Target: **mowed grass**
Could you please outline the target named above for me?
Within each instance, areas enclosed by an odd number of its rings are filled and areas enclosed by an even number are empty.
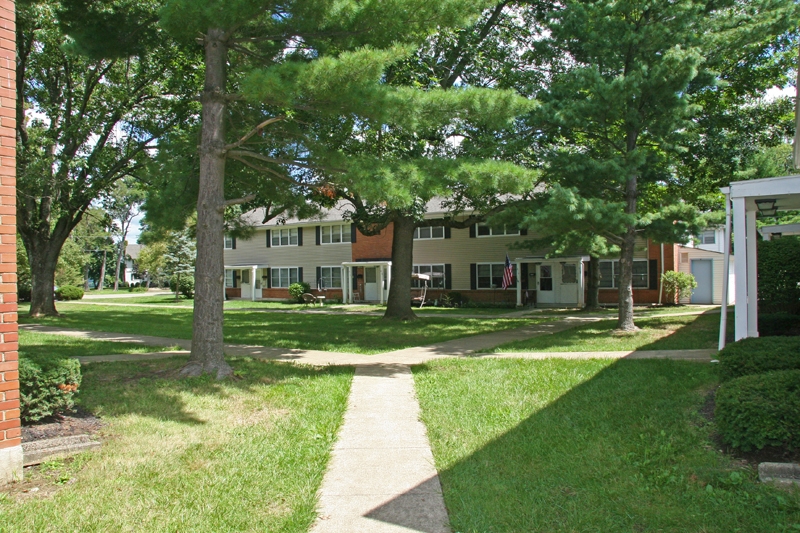
[[[171,350],[180,348],[176,346],[166,346],[162,347],[144,346],[139,344],[107,341],[102,341],[58,335],[19,330],[19,354],[33,358],[93,356],[116,354],[127,354],[146,353]]]
[[[262,313],[230,310],[225,312],[224,334],[226,342],[298,349],[311,349],[369,354],[429,344],[479,334],[520,327],[531,324],[535,319],[506,319],[427,317],[408,323],[382,320],[378,317],[349,314],[306,314]],[[25,309],[20,309],[20,322],[68,327],[77,329],[149,335],[185,339],[191,339],[192,327],[192,311],[183,309],[82,305],[62,303],[58,307],[63,316],[32,319],[24,316]]]
[[[641,329],[633,333],[618,333],[614,331],[616,320],[603,320],[550,335],[545,335],[501,345],[494,349],[495,352],[550,352],[573,351],[612,351],[714,349],[718,344],[720,314],[706,315],[636,318],[635,323]]]
[[[554,532],[702,532],[709,533],[797,531],[800,527],[800,490],[785,492],[757,482],[757,471],[720,453],[710,437],[715,427],[699,413],[709,390],[718,385],[712,365],[662,360],[618,361],[539,360],[441,360],[414,368],[416,386],[454,532],[464,533],[541,531]]]
[[[0,532],[90,531],[95,532],[129,531],[256,532],[306,532],[315,518],[315,499],[346,404],[353,369],[339,367],[323,369],[244,359],[232,360],[238,379],[220,383],[208,378],[174,379],[174,373],[186,361],[178,358],[159,361],[96,364],[85,367],[80,396],[81,406],[101,416],[106,425],[101,431],[103,446],[100,451],[82,455],[73,461],[51,462],[27,472],[23,486],[0,489]],[[37,486],[38,492],[21,492]]]

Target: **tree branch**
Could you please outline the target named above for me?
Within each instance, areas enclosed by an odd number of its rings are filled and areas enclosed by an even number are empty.
[[[232,150],[241,146],[253,136],[262,131],[266,126],[286,119],[286,116],[282,115],[268,119],[259,124],[242,137],[236,142],[225,146],[224,151]]]

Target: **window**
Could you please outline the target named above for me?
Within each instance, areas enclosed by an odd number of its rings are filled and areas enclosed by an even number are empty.
[[[708,230],[703,232],[700,236],[700,240],[701,244],[705,245],[714,244],[716,243],[716,231],[712,230]]]
[[[620,265],[619,261],[600,261],[600,268],[601,277],[600,284],[600,288],[617,288],[620,271]],[[633,275],[632,284],[633,288],[649,288],[648,267],[648,260],[633,260]]]
[[[562,284],[574,284],[578,282],[577,273],[577,265],[575,264],[566,263],[562,265],[562,275],[561,280]]]
[[[299,269],[296,267],[287,267],[283,268],[271,268],[271,278],[270,282],[272,288],[287,288],[294,283],[298,283],[299,279]]]
[[[250,271],[248,270],[242,270],[241,273],[241,283],[244,284],[249,284],[250,282]]]
[[[271,246],[275,247],[280,246],[294,246],[298,245],[298,228],[293,228],[291,229],[275,229],[271,230]]]
[[[232,270],[225,270],[225,287],[229,288],[233,288],[234,286],[234,271]]]
[[[321,227],[321,243],[326,244],[347,243],[351,242],[351,226],[348,224],[340,224],[342,225],[324,226]]]
[[[513,235],[520,235],[519,229],[512,228],[504,225],[493,227],[486,224],[477,224],[477,236],[480,237],[494,236]]]
[[[428,283],[428,288],[440,288],[442,289],[446,287],[445,278],[445,268],[444,264],[440,264],[436,265],[414,265],[412,271],[413,273],[430,275],[431,279]],[[425,282],[422,280],[412,279],[412,287],[416,288],[420,288],[424,287]]]
[[[229,236],[230,235],[225,235],[224,238],[224,249],[229,250],[229,249],[233,249],[233,245],[234,241],[233,237]]]
[[[415,229],[414,235],[414,239],[445,239],[445,231],[443,226],[434,226],[432,227],[420,227]]]
[[[503,279],[503,275],[505,267],[504,263],[496,263],[494,264],[477,264],[477,289],[483,289],[502,288]],[[516,269],[516,265],[512,264],[513,273],[515,282],[517,280]]]
[[[321,276],[321,280],[317,281],[321,284],[321,288],[329,289],[330,288],[342,288],[342,267],[320,267]]]

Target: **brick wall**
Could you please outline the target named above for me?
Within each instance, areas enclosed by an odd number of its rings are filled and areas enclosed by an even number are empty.
[[[15,75],[16,71],[15,42],[15,11],[14,2],[10,0],[0,0],[0,484],[22,475],[22,463],[18,369],[18,353],[16,273],[16,229],[15,200],[16,196],[15,123],[16,110],[15,101]]]
[[[352,261],[365,260],[381,260],[390,259],[392,255],[393,225],[391,223],[377,235],[373,236],[365,236],[359,231],[357,235],[356,242],[352,244]]]

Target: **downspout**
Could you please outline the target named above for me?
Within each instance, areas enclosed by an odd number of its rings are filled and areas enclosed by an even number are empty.
[[[665,255],[664,248],[664,243],[660,243],[660,266],[661,276],[659,279],[659,292],[658,305],[660,306],[662,305],[663,287],[663,276],[665,272],[664,259]]]
[[[720,322],[720,334],[719,338],[718,349],[721,350],[725,347],[727,334],[727,318],[730,264],[731,232],[731,213],[730,188],[722,188],[725,195],[725,227],[724,254],[724,266],[722,290],[722,300]]]

